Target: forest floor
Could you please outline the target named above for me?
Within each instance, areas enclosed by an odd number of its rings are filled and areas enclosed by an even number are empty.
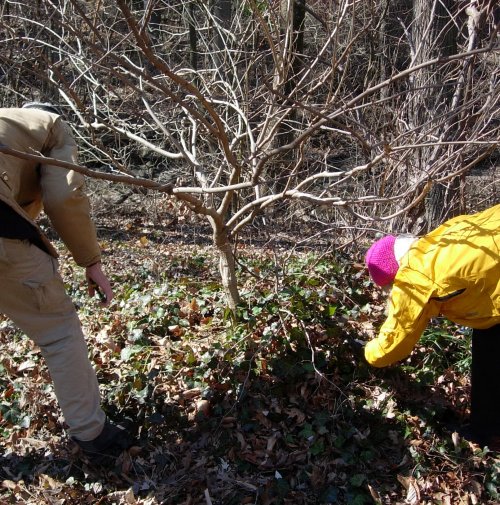
[[[0,318],[0,502],[7,504],[180,504],[184,505],[281,504],[499,504],[499,455],[463,440],[456,431],[468,418],[469,332],[440,319],[431,325],[408,361],[382,370],[366,365],[355,341],[372,339],[384,316],[384,296],[369,283],[365,270],[359,265],[361,254],[295,248],[285,242],[272,247],[244,242],[238,245],[239,285],[242,301],[237,322],[227,312],[209,234],[175,219],[168,222],[141,213],[98,218],[106,270],[114,284],[116,300],[104,310],[86,296],[82,269],[77,268],[61,246],[61,272],[79,313],[102,390],[104,407],[110,417],[134,432],[138,444],[105,466],[96,467],[85,461],[66,438],[63,421],[46,368],[36,348],[8,320]]]

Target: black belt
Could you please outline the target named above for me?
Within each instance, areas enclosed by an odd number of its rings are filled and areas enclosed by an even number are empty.
[[[42,240],[36,227],[18,214],[17,212],[4,202],[0,200],[0,237],[19,240],[25,240],[35,245],[46,252],[48,252],[46,247]]]

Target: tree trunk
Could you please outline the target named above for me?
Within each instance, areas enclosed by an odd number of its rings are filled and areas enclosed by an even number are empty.
[[[286,78],[283,89],[284,102],[286,103],[288,97],[295,94],[298,78],[304,66],[303,56],[304,52],[304,29],[306,10],[306,0],[293,0],[292,5],[292,11],[291,20],[285,12],[285,19],[289,19],[291,26],[291,41],[286,64],[288,65]],[[296,152],[289,150],[280,155],[275,164],[276,176],[275,191],[282,191],[286,185],[287,175],[290,171],[296,158]],[[286,120],[281,123],[277,132],[276,139],[276,148],[290,144],[294,139],[295,135],[293,125],[297,120],[297,112],[295,107],[290,112]]]
[[[151,4],[153,0],[144,0],[144,11],[148,13],[150,9],[150,16],[148,24],[148,28],[151,40],[153,45],[158,45],[161,41],[161,27],[162,21],[159,9],[152,5]]]
[[[226,59],[228,52],[225,30],[229,30],[231,25],[231,17],[232,13],[231,6],[231,0],[215,0],[213,13],[217,24],[215,28],[215,48],[214,57],[217,67],[216,67],[221,74],[222,78],[230,78],[231,73],[228,74],[227,69],[227,63]]]
[[[413,64],[416,65],[434,58],[449,56],[457,52],[457,32],[456,23],[453,17],[456,8],[454,0],[414,0],[413,10],[414,16],[414,23],[412,35],[413,55]],[[426,67],[414,75],[413,86],[417,91],[412,113],[412,124],[420,136],[420,143],[431,143],[446,133],[436,126],[438,122],[443,125],[442,116],[450,111],[454,89],[447,74],[447,66]],[[444,220],[456,214],[459,194],[458,179],[432,187],[424,203],[419,210],[419,224],[412,230],[417,233],[429,231]],[[443,146],[435,146],[417,149],[415,164],[417,173],[432,173],[434,163],[442,154]],[[442,168],[439,175],[444,174]]]
[[[240,299],[236,274],[235,261],[231,245],[226,232],[222,231],[217,234],[214,234],[214,239],[215,245],[219,254],[219,269],[226,298],[229,307],[235,316]]]
[[[379,45],[377,49],[379,53],[380,77],[380,81],[384,81],[393,75],[403,70],[408,66],[409,54],[407,45],[403,43],[405,39],[404,27],[411,25],[412,4],[412,0],[383,0],[381,7],[383,10],[383,18],[381,19],[379,37]],[[381,98],[384,99],[390,96],[395,90],[389,86],[381,88]]]
[[[198,40],[198,36],[195,24],[197,13],[197,7],[194,2],[189,4],[188,18],[189,34],[190,58],[190,62],[191,66],[196,73],[198,71],[199,63]]]

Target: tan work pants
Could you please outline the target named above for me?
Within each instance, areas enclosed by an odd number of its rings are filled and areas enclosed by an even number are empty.
[[[100,406],[100,398],[96,376],[88,357],[88,351],[78,317],[71,298],[66,294],[62,279],[58,272],[58,261],[27,241],[0,238],[0,312],[8,317],[29,337],[38,345],[46,361],[54,386],[56,395],[69,429],[69,435],[85,441],[93,439],[100,434],[104,425],[105,415]]]

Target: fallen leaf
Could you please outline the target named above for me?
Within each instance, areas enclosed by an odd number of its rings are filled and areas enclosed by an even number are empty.
[[[405,477],[398,474],[397,478],[399,482],[403,485],[407,492],[407,494],[405,502],[411,505],[420,505],[420,492],[417,484],[415,480],[411,477]]]
[[[18,492],[19,488],[19,487],[18,483],[10,480],[3,480],[2,483],[2,487],[9,490],[13,492]]]

